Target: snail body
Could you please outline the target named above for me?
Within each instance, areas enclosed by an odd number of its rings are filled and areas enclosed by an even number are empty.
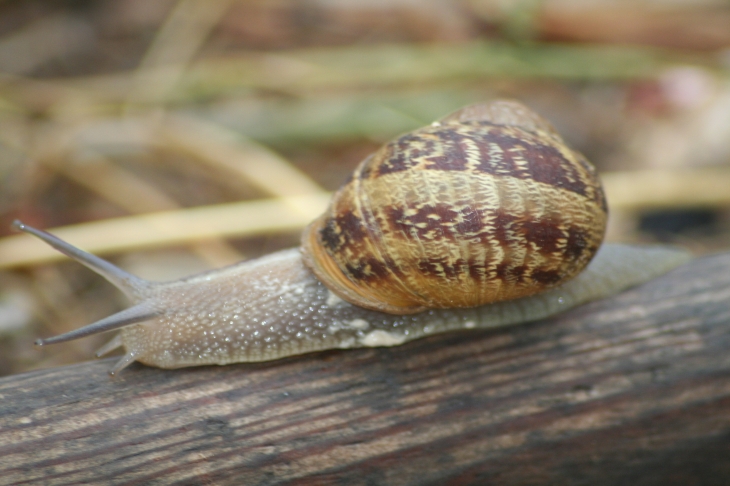
[[[653,278],[688,260],[686,252],[667,248],[601,244],[606,223],[606,203],[595,169],[579,154],[567,148],[549,124],[517,102],[500,101],[464,108],[438,122],[394,140],[366,159],[334,197],[329,209],[302,233],[302,249],[291,249],[177,281],[161,283],[142,280],[47,233],[16,222],[14,227],[35,235],[104,276],[128,295],[134,306],[93,324],[37,343],[47,345],[117,328],[122,331],[98,352],[99,356],[123,345],[125,354],[112,370],[112,375],[135,361],[163,368],[268,360],[325,349],[396,345],[431,334],[460,329],[496,327],[540,319]]]

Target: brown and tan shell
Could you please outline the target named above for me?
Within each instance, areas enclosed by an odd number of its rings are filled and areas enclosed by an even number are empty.
[[[335,194],[328,210],[305,230],[301,239],[304,262],[331,291],[352,304],[393,314],[410,314],[433,308],[469,307],[527,296],[558,285],[578,274],[592,259],[603,240],[607,216],[605,197],[595,169],[582,155],[568,148],[550,124],[521,104],[510,100],[466,107],[429,126],[413,131],[389,142],[359,165],[351,178]]]

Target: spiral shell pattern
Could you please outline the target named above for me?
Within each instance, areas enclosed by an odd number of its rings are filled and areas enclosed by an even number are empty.
[[[503,102],[526,115],[527,123],[491,116],[495,105],[468,107],[433,124],[394,139],[361,163],[347,182],[335,194],[328,210],[305,230],[302,239],[303,260],[329,289],[345,300],[367,308],[395,314],[415,313],[431,308],[469,307],[527,296],[558,285],[579,273],[594,256],[604,237],[607,215],[606,200],[595,169],[583,156],[567,147],[549,124],[523,106],[513,102]]]

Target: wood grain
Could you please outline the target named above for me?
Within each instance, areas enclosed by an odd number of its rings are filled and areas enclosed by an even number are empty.
[[[451,333],[392,348],[324,352],[266,363],[167,371],[134,365],[113,381],[106,374],[112,359],[12,376],[0,380],[0,484],[76,485],[81,484],[381,485],[504,484],[529,485],[730,485],[730,253],[697,259],[659,279],[615,297],[581,307],[556,318],[502,330]]]

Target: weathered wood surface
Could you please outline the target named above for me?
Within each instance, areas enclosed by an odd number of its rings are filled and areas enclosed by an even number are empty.
[[[492,484],[531,485],[730,485],[730,253],[699,259],[653,282],[603,301],[590,304],[553,319],[502,330],[454,333],[425,339],[400,347],[319,353],[267,363],[166,371],[134,365],[114,381],[105,374],[112,361],[107,360],[13,376],[0,380],[0,484],[75,485],[79,484],[392,485]]]

